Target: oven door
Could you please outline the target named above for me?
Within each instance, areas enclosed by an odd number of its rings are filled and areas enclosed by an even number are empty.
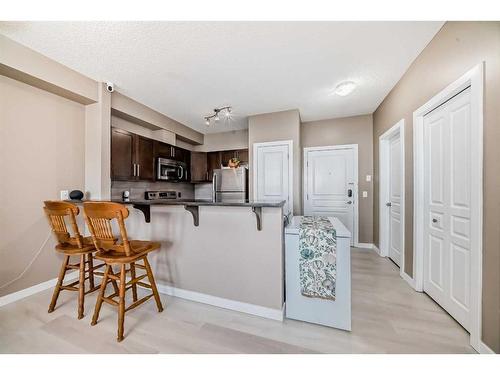
[[[182,167],[178,165],[174,162],[169,161],[165,161],[159,158],[158,163],[157,178],[158,180],[177,181],[181,180],[183,176],[184,172]]]

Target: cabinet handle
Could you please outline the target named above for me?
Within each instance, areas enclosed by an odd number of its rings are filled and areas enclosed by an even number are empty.
[[[137,175],[139,178],[140,174],[140,166],[141,165],[137,164]]]
[[[134,162],[133,167],[133,175],[135,178],[136,174],[136,165]]]

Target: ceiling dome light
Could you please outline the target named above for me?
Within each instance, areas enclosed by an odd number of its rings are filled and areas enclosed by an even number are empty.
[[[339,83],[335,88],[334,93],[337,95],[342,96],[346,96],[353,92],[354,91],[356,87],[356,83],[352,81],[346,81]]]

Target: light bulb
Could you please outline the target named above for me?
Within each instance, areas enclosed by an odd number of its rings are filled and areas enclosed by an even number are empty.
[[[227,107],[225,115],[227,119],[228,118],[229,118],[231,114],[231,110],[232,109],[228,108]]]
[[[220,120],[219,115],[218,113],[217,113],[214,118],[214,122],[215,120],[216,122]]]
[[[209,119],[206,119],[205,121],[205,125],[208,126],[210,125],[210,123]]]

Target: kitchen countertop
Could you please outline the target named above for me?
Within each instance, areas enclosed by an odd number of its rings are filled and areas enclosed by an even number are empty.
[[[234,200],[222,201],[218,201],[199,199],[188,200],[180,199],[152,200],[132,200],[125,202],[120,199],[112,199],[111,202],[133,205],[149,206],[172,205],[195,206],[224,206],[247,207],[283,207],[286,201],[285,200],[279,201],[260,201],[248,200],[240,201]],[[66,200],[69,202],[80,204],[84,203],[86,200]],[[89,202],[96,201],[100,201],[104,202],[108,200],[88,200]]]
[[[125,202],[120,199],[116,199],[111,201],[124,204],[156,206],[157,205],[173,205],[196,206],[224,206],[247,207],[283,207],[286,201],[285,200],[279,201],[260,201],[248,200],[240,201],[236,200],[232,201],[231,200],[225,201],[218,201],[198,199],[190,200],[177,199],[177,200],[172,199],[172,200],[167,199],[165,200],[132,200]]]

